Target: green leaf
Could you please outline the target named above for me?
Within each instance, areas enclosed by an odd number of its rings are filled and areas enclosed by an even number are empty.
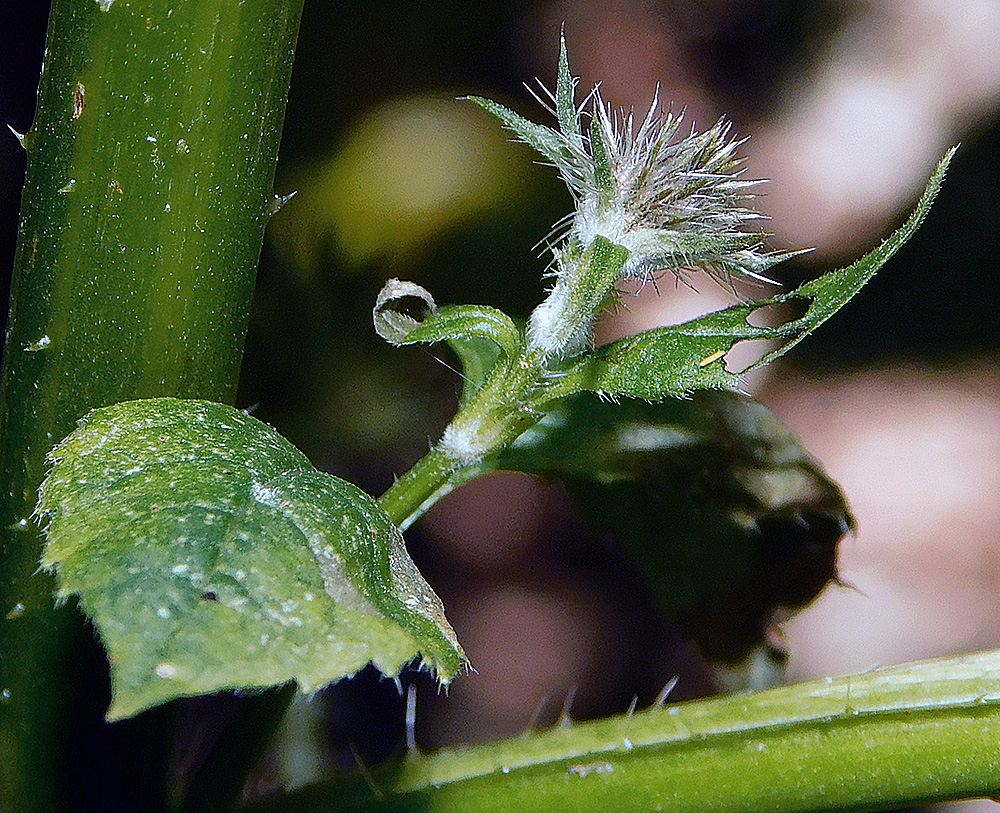
[[[445,307],[430,316],[407,336],[404,344],[447,342],[459,358],[465,383],[460,404],[465,405],[484,384],[499,361],[512,358],[520,351],[524,343],[523,334],[506,314],[494,308],[483,306],[462,305]]]
[[[740,376],[726,369],[723,357],[739,339],[771,337],[772,331],[750,325],[745,320],[761,303],[719,311],[681,325],[656,329],[614,342],[582,357],[568,369],[558,384],[561,394],[587,390],[613,397],[630,397],[656,401],[671,397],[681,397],[696,389],[736,388]]]
[[[558,477],[576,499],[589,524],[620,542],[641,572],[665,619],[695,640],[702,654],[717,664],[727,688],[748,688],[739,679],[755,675],[740,670],[761,653],[772,661],[780,655],[767,645],[766,634],[777,609],[795,610],[810,602],[835,574],[836,544],[853,523],[841,492],[790,431],[766,407],[737,393],[703,390],[690,399],[650,403],[628,399],[612,404],[586,392],[569,399],[523,435],[495,461],[495,467]]]
[[[388,281],[376,299],[373,316],[376,332],[394,345],[447,342],[459,357],[466,383],[463,391],[462,404],[466,403],[479,389],[500,360],[512,358],[522,350],[524,345],[523,334],[506,314],[492,307],[465,305],[437,308],[430,293],[415,283],[393,279]]]
[[[879,246],[854,263],[818,278],[782,295],[725,309],[676,326],[663,327],[612,343],[577,359],[566,371],[559,385],[559,393],[567,394],[584,389],[614,397],[623,396],[652,400],[681,396],[696,389],[736,388],[740,375],[765,364],[784,354],[846,304],[912,235],[926,216],[943,180],[945,172],[954,152],[954,147],[946,154],[934,172],[918,205],[905,224]],[[737,342],[755,339],[784,340],[782,345],[743,371],[735,373],[726,369],[724,356]],[[803,317],[774,328],[752,326],[747,319],[756,311],[772,306],[803,300],[810,302]]]
[[[429,316],[407,335],[404,344],[429,343],[458,340],[485,339],[493,343],[504,355],[512,356],[522,349],[523,341],[521,333],[511,319],[501,311],[488,306],[459,305],[444,307]]]
[[[50,455],[52,468],[42,487],[38,507],[47,539],[42,566],[57,573],[59,598],[79,594],[82,607],[96,624],[111,660],[113,697],[108,719],[122,718],[173,698],[233,688],[266,687],[294,680],[308,693],[372,663],[391,675],[419,653],[447,681],[459,670],[464,658],[438,599],[407,556],[401,534],[367,494],[347,482],[315,470],[305,456],[266,425],[230,407],[205,401],[153,399],[119,404],[92,411]]]

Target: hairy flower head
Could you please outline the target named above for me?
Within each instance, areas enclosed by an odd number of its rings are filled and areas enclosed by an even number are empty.
[[[762,217],[742,204],[753,195],[748,190],[760,182],[742,179],[742,161],[733,156],[741,141],[729,138],[730,126],[724,119],[707,131],[676,140],[682,117],[662,112],[655,97],[643,122],[635,130],[632,113],[613,115],[596,90],[591,96],[594,113],[588,143],[581,146],[591,154],[587,162],[575,162],[574,172],[561,171],[577,201],[568,239],[588,246],[599,235],[630,251],[624,275],[646,279],[656,271],[669,270],[679,274],[690,268],[700,268],[728,282],[736,272],[762,279],[762,271],[774,263],[774,257],[760,251],[765,234],[744,232],[743,224]]]
[[[574,212],[555,226],[550,246],[553,252],[556,283],[551,296],[534,314],[528,330],[531,343],[563,356],[580,350],[589,338],[594,312],[587,317],[572,305],[574,286],[589,284],[581,265],[600,237],[628,252],[618,274],[597,298],[601,303],[611,294],[618,279],[635,278],[648,282],[657,272],[668,271],[680,276],[690,269],[702,269],[718,281],[729,284],[740,274],[767,281],[766,270],[790,255],[763,250],[764,232],[747,232],[744,226],[763,217],[745,205],[759,181],[743,179],[743,160],[734,155],[742,141],[731,137],[731,125],[722,119],[707,131],[678,138],[682,117],[662,110],[655,94],[647,115],[637,124],[632,112],[613,111],[602,99],[596,87],[578,107],[574,101],[576,82],[571,75],[563,40],[556,92],[544,91],[555,107],[540,99],[557,118],[558,129],[536,124],[490,100],[474,98],[556,167],[575,200]],[[558,324],[569,317],[580,324]]]

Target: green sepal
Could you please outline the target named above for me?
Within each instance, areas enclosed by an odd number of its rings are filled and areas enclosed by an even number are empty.
[[[599,189],[602,209],[610,206],[618,196],[617,185],[612,171],[611,162],[601,131],[601,125],[596,117],[592,120],[589,134],[596,184]]]
[[[475,103],[499,119],[505,127],[515,133],[520,140],[534,149],[547,159],[558,165],[562,163],[567,150],[565,142],[556,131],[549,127],[535,123],[492,100],[476,96],[469,96],[469,100]]]
[[[617,341],[579,357],[566,369],[558,384],[561,395],[589,389],[611,397],[634,397],[652,401],[681,396],[697,389],[736,388],[741,375],[781,356],[824,322],[852,298],[912,235],[926,216],[943,180],[945,172],[954,152],[954,147],[945,156],[935,170],[916,208],[905,223],[888,239],[856,262],[804,284],[785,294],[728,308],[679,325],[659,328]],[[768,353],[744,371],[732,372],[726,368],[724,356],[737,342],[757,339],[782,340],[781,346]],[[809,303],[805,315],[777,327],[757,327],[747,321],[755,312],[768,307],[805,300]]]
[[[622,276],[625,264],[629,257],[629,251],[602,236],[597,236],[586,251],[580,264],[580,281],[571,294],[577,305],[572,313],[591,319],[616,296],[616,284]]]
[[[47,535],[42,567],[56,573],[60,600],[75,594],[99,631],[111,663],[113,697],[108,719],[125,717],[173,698],[230,689],[266,687],[296,681],[307,692],[354,673],[370,662],[391,676],[419,654],[447,682],[465,661],[440,602],[407,555],[401,534],[371,497],[349,483],[314,469],[305,456],[265,424],[231,407],[204,401],[152,399],[118,404],[93,411],[50,454],[51,469],[41,489],[37,511]]]

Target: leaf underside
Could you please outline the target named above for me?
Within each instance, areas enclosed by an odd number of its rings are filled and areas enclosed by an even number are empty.
[[[211,402],[156,399],[118,404],[93,411],[50,455],[53,466],[41,490],[38,512],[44,523],[47,541],[42,566],[58,575],[58,597],[76,595],[98,628],[111,662],[113,690],[109,719],[125,717],[173,698],[235,688],[269,687],[294,680],[307,692],[358,671],[371,661],[386,674],[395,674],[419,653],[447,681],[458,671],[464,659],[438,599],[407,556],[399,531],[369,496],[349,483],[314,469],[305,456],[263,423],[232,408]]]
[[[854,524],[842,494],[791,432],[765,406],[732,392],[700,391],[691,398],[650,403],[626,398],[615,404],[585,392],[568,399],[491,463],[496,468],[558,477],[578,503],[589,525],[621,543],[642,575],[665,620],[693,639],[707,659],[730,670],[769,649],[768,631],[778,610],[784,615],[809,603],[836,574],[837,543]]]

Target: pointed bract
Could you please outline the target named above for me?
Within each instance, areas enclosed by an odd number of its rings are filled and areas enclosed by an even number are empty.
[[[556,111],[560,129],[566,137],[581,136],[580,123],[575,104],[575,95],[576,81],[572,76],[569,69],[565,37],[561,35],[560,42],[560,51],[556,98]]]

